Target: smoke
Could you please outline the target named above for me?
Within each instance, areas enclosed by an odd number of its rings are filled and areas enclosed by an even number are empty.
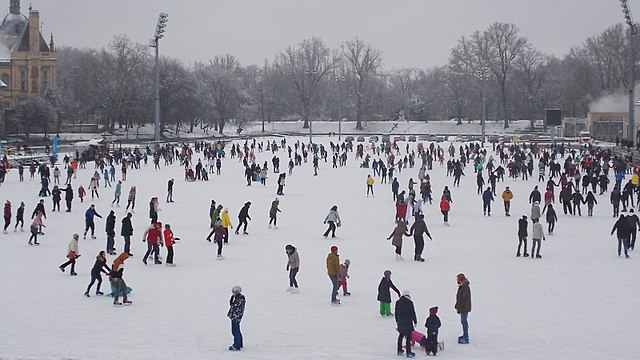
[[[619,92],[617,93],[610,94],[601,97],[589,104],[589,111],[592,112],[604,113],[605,112],[620,112],[618,113],[628,112],[629,108],[629,100],[628,93],[624,92]],[[636,101],[637,101],[640,89],[640,85],[635,88]]]

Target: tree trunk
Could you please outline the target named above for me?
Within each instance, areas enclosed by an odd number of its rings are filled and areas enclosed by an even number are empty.
[[[356,121],[357,119],[356,128],[357,130],[361,130],[363,129],[361,121],[362,105],[361,95],[358,93],[357,97],[356,106]]]
[[[502,108],[502,110],[504,121],[504,129],[510,128],[509,127],[509,122],[507,114],[507,103],[506,98],[507,100],[506,91],[506,84],[503,80],[500,85],[501,87]]]

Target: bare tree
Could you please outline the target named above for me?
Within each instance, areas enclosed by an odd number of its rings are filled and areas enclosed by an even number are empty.
[[[362,130],[363,99],[366,95],[366,87],[371,78],[375,76],[378,71],[381,64],[382,57],[380,51],[356,37],[352,40],[346,42],[344,54],[350,64],[354,82],[353,93],[355,99],[356,127],[357,130]]]

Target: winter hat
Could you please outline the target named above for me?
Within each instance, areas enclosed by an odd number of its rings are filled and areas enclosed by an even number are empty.
[[[462,281],[466,280],[466,277],[463,273],[459,273],[456,278],[457,278],[458,281]]]
[[[349,266],[350,264],[350,260],[348,259],[346,259],[344,263],[345,265]]]
[[[239,286],[235,286],[232,288],[232,292],[237,293],[235,292],[240,293],[242,292],[242,288]]]
[[[410,291],[405,289],[405,290],[402,291],[402,296],[409,297],[410,297]]]
[[[331,245],[330,251],[332,252],[336,252],[338,249],[338,247],[334,245],[332,247]]]
[[[390,270],[385,270],[384,272],[384,276],[387,277],[388,277],[392,274]]]
[[[430,315],[434,316],[436,315],[438,311],[438,307],[436,306],[429,309],[429,311]]]
[[[74,240],[78,240],[79,238],[79,234],[74,234],[73,237]]]

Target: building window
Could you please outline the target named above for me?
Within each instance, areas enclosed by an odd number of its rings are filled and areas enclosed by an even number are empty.
[[[42,72],[42,89],[45,90],[48,88],[49,82],[49,73],[48,69],[43,69]]]
[[[7,86],[7,89],[10,89],[11,87],[11,83],[9,74],[5,73],[3,73],[1,77],[2,82]]]
[[[22,91],[26,91],[26,80],[27,82],[26,70],[21,70],[20,73],[20,90]]]

